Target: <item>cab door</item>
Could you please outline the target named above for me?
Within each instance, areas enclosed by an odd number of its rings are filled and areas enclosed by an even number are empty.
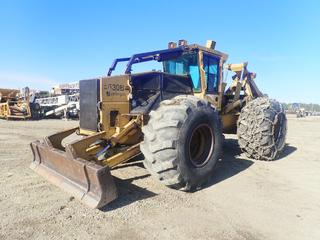
[[[221,61],[220,57],[203,53],[203,65],[204,77],[204,81],[206,84],[206,92],[205,96],[206,100],[212,103],[216,108],[220,109],[221,105],[221,102],[219,96],[219,87],[221,79],[220,67]]]

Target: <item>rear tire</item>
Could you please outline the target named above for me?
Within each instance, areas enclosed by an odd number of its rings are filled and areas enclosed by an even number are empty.
[[[30,103],[31,115],[32,119],[35,120],[39,120],[40,118],[40,108],[41,108],[39,104],[37,103]]]
[[[158,108],[150,113],[150,119],[147,125],[142,128],[144,135],[144,141],[140,144],[140,148],[145,157],[144,164],[151,174],[167,186],[173,188],[188,191],[194,190],[202,185],[213,174],[213,170],[217,162],[221,158],[222,144],[223,139],[220,121],[218,114],[210,104],[193,96],[178,96],[170,100],[163,101]]]
[[[271,161],[276,159],[284,148],[287,129],[287,119],[284,110],[279,102],[270,99],[266,97],[260,97],[249,102],[241,111],[240,117],[238,121],[238,126],[237,131],[239,146],[246,154],[250,158],[261,160]]]

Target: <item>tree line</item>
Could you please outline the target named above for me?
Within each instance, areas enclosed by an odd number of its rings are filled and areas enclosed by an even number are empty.
[[[283,106],[285,110],[296,110],[300,108],[304,108],[307,111],[313,111],[320,112],[320,104],[316,104],[308,103],[310,104],[302,103],[282,103]]]

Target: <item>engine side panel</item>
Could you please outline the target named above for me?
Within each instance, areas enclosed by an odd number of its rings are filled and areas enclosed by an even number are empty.
[[[129,117],[126,115],[130,112],[129,105],[129,99],[131,92],[131,88],[129,82],[129,75],[119,75],[121,76],[105,77],[101,79],[101,86],[100,93],[101,97],[100,102],[101,100],[100,107],[101,105],[100,114],[100,120],[101,130],[106,131],[106,138],[110,137],[117,131],[116,127],[123,128],[129,121]]]

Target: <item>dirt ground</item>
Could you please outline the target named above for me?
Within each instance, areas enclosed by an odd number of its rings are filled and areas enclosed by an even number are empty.
[[[169,189],[159,183],[149,175],[140,162],[127,163],[130,167],[120,167],[113,171],[119,191],[119,198],[103,210],[91,210],[37,175],[28,167],[33,158],[29,146],[30,142],[56,131],[79,125],[76,121],[51,120],[31,121],[8,121],[0,120],[0,239],[204,239],[320,239],[320,117],[295,118],[291,117],[288,122],[288,144],[281,158],[273,162],[254,161],[246,158],[239,152],[235,135],[227,135],[224,150],[225,154],[223,161],[219,162],[213,177],[205,188],[195,193],[185,193]]]

